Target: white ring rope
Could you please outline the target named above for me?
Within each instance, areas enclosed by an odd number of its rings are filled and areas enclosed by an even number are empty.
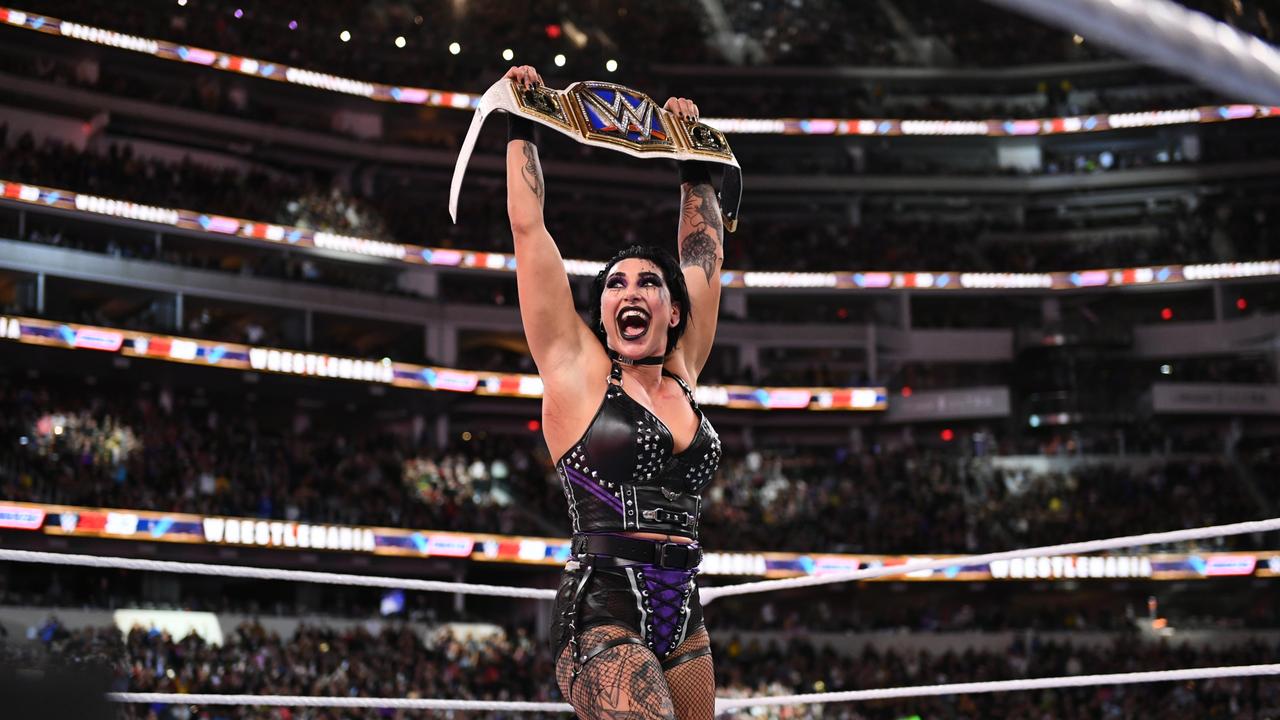
[[[850,702],[956,694],[972,694],[1062,688],[1242,677],[1280,675],[1280,664],[1235,666],[1077,676],[1040,678],[984,682],[960,683],[793,695],[765,696],[750,698],[717,698],[717,711],[743,707]]]
[[[323,707],[424,710],[497,711],[524,712],[574,712],[568,703],[461,700],[427,698],[353,697],[274,695],[155,693],[140,692],[114,692],[107,695],[110,701],[125,703],[283,707]]]
[[[267,580],[283,580],[309,583],[411,590],[539,599],[554,599],[557,591],[550,589],[502,586],[365,575],[213,564],[155,560],[5,549],[0,549],[0,561],[8,561],[122,569]]]
[[[1077,676],[1056,677],[888,688],[824,693],[716,699],[716,713],[746,707],[837,703],[956,694],[973,694],[1063,688],[1243,677],[1280,675],[1280,664],[1268,664]],[[414,710],[458,710],[528,712],[572,712],[571,705],[559,703],[393,698],[293,696],[281,695],[236,695],[120,692],[107,695],[111,701],[125,703],[302,707],[380,708]]]
[[[910,562],[899,565],[875,567],[839,573],[752,582],[720,587],[700,588],[699,597],[704,603],[720,597],[837,583],[969,565],[987,564],[996,561],[1049,556],[1082,554],[1120,548],[1169,543],[1223,536],[1280,530],[1280,517],[1272,519],[1138,535],[960,557]]]
[[[1008,9],[1034,17],[1085,37],[1091,42],[1097,40],[1124,54],[1144,60],[1174,72],[1194,78],[1203,86],[1245,100],[1274,105],[1280,104],[1280,50],[1262,40],[1169,0],[987,0]]]
[[[6,549],[0,548],[0,561],[9,561],[178,573],[267,580],[280,580],[326,584],[539,599],[555,599],[556,590],[311,571],[72,554]],[[700,599],[705,603],[719,597],[830,584],[960,566],[984,564],[1000,560],[1078,554],[1121,548],[1280,530],[1280,518],[1121,537],[934,560],[926,560],[839,573],[744,583],[726,586],[699,588]]]

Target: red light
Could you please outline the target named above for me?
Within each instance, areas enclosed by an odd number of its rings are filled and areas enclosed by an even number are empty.
[[[561,25],[555,24],[549,24],[545,26],[545,32],[548,38],[552,39],[556,39],[560,37],[562,33]]]
[[[1165,306],[1160,312],[1160,316],[1162,320],[1171,320],[1173,317],[1173,312],[1171,308]]]
[[[1238,297],[1235,304],[1238,310],[1243,311],[1247,309],[1248,305],[1247,300],[1243,297]]]
[[[913,391],[910,386],[904,386],[901,390],[901,396],[905,398],[911,397]]]
[[[531,432],[535,432],[539,431],[541,426],[540,421],[535,419],[530,419],[526,425],[527,429]]]
[[[847,319],[849,313],[846,308],[841,307],[837,311],[837,317],[840,319]]]
[[[945,442],[951,442],[954,438],[954,432],[949,428],[942,430],[940,434],[941,439]]]

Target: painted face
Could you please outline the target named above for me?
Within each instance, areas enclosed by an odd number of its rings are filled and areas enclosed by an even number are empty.
[[[649,260],[629,258],[616,263],[606,276],[601,299],[601,316],[607,338],[608,347],[630,359],[639,359],[656,355],[665,355],[667,350],[667,329],[678,324],[681,310],[674,304],[660,268]]]

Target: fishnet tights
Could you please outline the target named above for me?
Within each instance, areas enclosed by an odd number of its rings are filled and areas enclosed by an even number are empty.
[[[568,699],[578,717],[584,720],[677,720],[670,693],[656,657],[645,645],[626,644],[611,648],[594,657],[582,667],[570,693],[573,661],[570,654],[573,647],[571,643],[561,655],[556,667],[557,682],[563,695]],[[579,647],[586,652],[607,641],[635,634],[620,626],[604,625],[592,628],[582,633],[579,639]]]
[[[679,720],[711,720],[715,713],[715,680],[713,656],[707,655],[682,663],[666,671],[665,675]],[[693,633],[668,656],[674,658],[689,652],[709,647],[711,641],[704,626]]]
[[[704,656],[681,664],[664,673],[655,655],[645,645],[625,644],[609,649],[593,658],[581,669],[570,694],[569,684],[572,673],[571,645],[566,648],[556,665],[557,682],[563,695],[569,700],[579,718],[594,720],[605,718],[633,720],[709,720],[714,717],[714,669],[711,656]],[[592,628],[584,632],[579,639],[579,647],[588,652],[602,643],[636,634],[620,626],[606,625]],[[668,656],[674,657],[709,646],[709,637],[704,627],[700,628]]]

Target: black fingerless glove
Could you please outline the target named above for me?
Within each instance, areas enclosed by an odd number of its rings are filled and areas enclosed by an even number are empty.
[[[521,140],[536,145],[537,143],[537,123],[515,113],[507,112],[508,128],[508,142],[515,140]]]
[[[711,183],[711,174],[710,170],[713,164],[701,161],[692,160],[688,161],[679,161],[678,164],[680,183],[694,185]]]

